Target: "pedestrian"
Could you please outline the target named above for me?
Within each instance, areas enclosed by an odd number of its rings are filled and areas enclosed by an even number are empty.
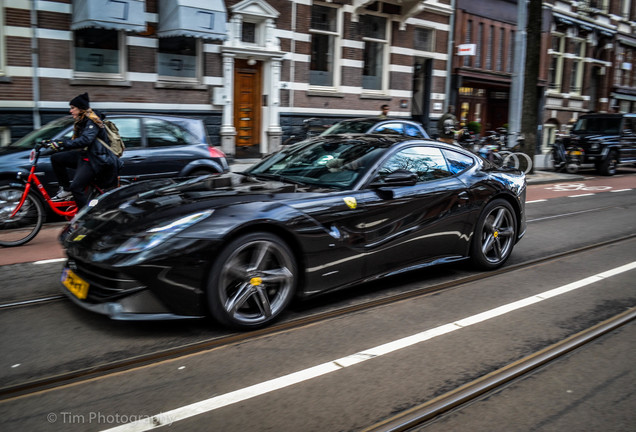
[[[389,109],[389,105],[385,104],[381,106],[381,112],[379,116],[379,118],[386,119],[388,115]]]
[[[439,140],[446,143],[453,144],[454,140],[455,132],[457,128],[458,123],[455,114],[455,105],[449,105],[446,113],[438,119],[437,127],[439,135]]]
[[[104,116],[93,111],[90,107],[88,92],[77,96],[70,101],[70,113],[75,120],[72,138],[67,138],[49,142],[49,146],[58,153],[51,154],[51,163],[60,187],[53,200],[60,201],[68,200],[72,196],[78,208],[85,206],[87,201],[86,188],[93,182],[99,186],[106,188],[116,186],[118,176],[122,163],[111,151],[98,141],[98,138],[110,145],[103,121]],[[71,182],[67,169],[75,169],[74,177]]]

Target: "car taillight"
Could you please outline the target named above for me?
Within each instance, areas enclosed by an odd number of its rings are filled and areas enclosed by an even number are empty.
[[[211,157],[216,158],[224,158],[225,156],[225,154],[220,150],[215,147],[209,146],[208,149]]]

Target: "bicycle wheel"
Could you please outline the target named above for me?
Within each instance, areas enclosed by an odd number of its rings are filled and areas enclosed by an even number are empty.
[[[528,155],[522,152],[517,152],[513,154],[517,157],[518,161],[518,166],[517,168],[527,174],[532,170],[533,165],[532,158]]]
[[[0,188],[0,246],[8,247],[21,245],[26,243],[35,237],[43,225],[45,217],[45,212],[41,201],[31,193],[28,194],[24,203],[17,213],[12,218],[11,216],[21,199],[24,189],[18,187],[6,186]]]

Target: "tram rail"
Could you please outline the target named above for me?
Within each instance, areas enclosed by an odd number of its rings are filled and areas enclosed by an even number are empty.
[[[0,400],[10,399],[56,388],[75,383],[83,382],[116,373],[225,346],[244,342],[266,336],[303,327],[323,321],[409,299],[428,295],[499,275],[528,268],[545,263],[560,260],[577,254],[636,238],[636,233],[624,236],[525,262],[507,266],[497,270],[485,273],[476,273],[450,281],[421,287],[404,292],[370,300],[365,302],[315,314],[311,314],[278,323],[266,328],[246,333],[234,333],[219,337],[208,338],[200,341],[110,362],[33,380],[0,388]],[[7,308],[23,307],[61,300],[65,296],[49,296],[17,302],[0,304],[0,310]]]

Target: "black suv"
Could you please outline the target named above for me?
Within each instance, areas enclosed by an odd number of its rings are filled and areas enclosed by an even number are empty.
[[[116,124],[126,148],[122,158],[124,165],[120,173],[121,177],[130,181],[165,177],[180,177],[229,172],[229,165],[222,151],[212,146],[204,125],[202,119],[164,115],[140,114],[107,114],[106,118]],[[11,144],[0,148],[0,184],[14,180],[18,171],[28,172],[30,168],[29,158],[31,150],[37,141],[45,139],[58,139],[64,137],[71,137],[73,130],[73,117],[66,116],[49,123]],[[52,170],[49,156],[40,158],[37,175],[45,186],[48,193],[54,195],[58,188],[57,179]]]
[[[570,132],[569,136],[564,138],[565,147],[571,146],[580,147],[583,153],[581,163],[586,164],[594,164],[599,173],[603,175],[615,175],[618,163],[636,163],[636,114],[609,114],[597,113],[581,115]]]

